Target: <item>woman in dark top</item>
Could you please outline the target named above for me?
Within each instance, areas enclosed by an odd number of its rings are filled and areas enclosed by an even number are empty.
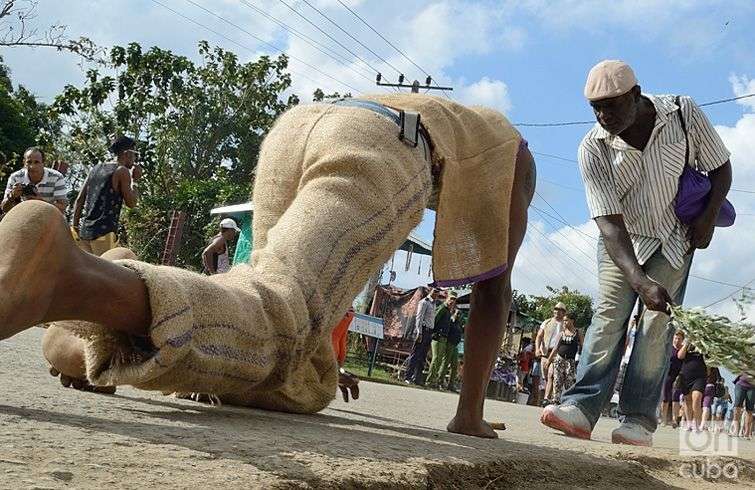
[[[707,376],[707,368],[702,354],[692,345],[686,340],[684,344],[677,354],[679,359],[683,360],[681,374],[685,382],[683,390],[688,417],[687,431],[700,430],[702,415],[702,400],[705,389]]]
[[[560,403],[561,396],[564,391],[574,385],[576,376],[576,354],[581,351],[582,343],[582,339],[575,325],[573,318],[568,314],[564,315],[563,330],[558,334],[557,341],[557,347],[552,350],[550,355],[547,359],[545,369],[547,369],[552,362],[554,366],[554,388],[551,403]]]
[[[685,336],[683,331],[679,330],[674,335],[671,347],[671,354],[668,372],[664,381],[663,392],[662,412],[661,412],[664,425],[670,425],[676,428],[676,418],[679,411],[679,392],[674,397],[674,392],[673,385],[680,372],[683,361],[678,358],[678,350],[682,347]]]

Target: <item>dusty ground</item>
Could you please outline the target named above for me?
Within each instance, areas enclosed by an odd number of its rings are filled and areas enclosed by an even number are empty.
[[[334,402],[329,409],[315,416],[290,415],[230,407],[215,408],[122,387],[114,397],[63,389],[48,373],[39,348],[42,330],[33,329],[0,344],[0,488],[178,488],[229,485],[233,488],[580,488],[584,487],[657,488],[755,487],[755,443],[741,441],[738,459],[717,460],[719,464],[732,463],[739,473],[737,480],[680,477],[692,461],[701,466],[705,460],[678,456],[678,433],[664,428],[656,436],[655,449],[637,449],[609,444],[613,420],[600,421],[592,442],[572,440],[540,427],[537,408],[488,401],[487,418],[506,421],[510,428],[495,442],[448,434],[443,429],[456,404],[455,395],[377,384],[363,384],[363,398],[355,403]]]

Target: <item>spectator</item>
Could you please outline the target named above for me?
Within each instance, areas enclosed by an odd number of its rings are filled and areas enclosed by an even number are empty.
[[[671,355],[669,363],[669,368],[664,381],[663,390],[663,398],[661,415],[664,425],[675,425],[675,416],[678,412],[678,397],[673,399],[673,384],[681,370],[682,361],[677,355],[684,342],[685,334],[679,329],[674,335],[671,347]]]
[[[752,431],[752,417],[755,410],[755,389],[752,378],[745,374],[741,374],[734,380],[735,390],[733,423],[731,424],[730,435],[736,437],[740,435],[750,439]],[[742,410],[743,406],[745,410],[744,424],[742,426]]]
[[[557,345],[558,334],[563,330],[563,321],[566,310],[565,303],[559,302],[555,306],[553,312],[553,317],[545,321],[541,324],[536,337],[535,344],[535,356],[539,358],[548,358]],[[544,398],[544,403],[551,399],[553,387],[553,366],[543,361],[541,364],[542,371],[541,375],[545,380],[546,384]]]
[[[448,333],[454,320],[454,316],[456,312],[456,294],[450,291],[445,302],[437,309],[434,320],[434,327],[432,333],[432,341],[431,346],[432,354],[432,358],[427,381],[428,385],[438,387],[443,381],[439,376],[441,367],[445,362],[446,350]]]
[[[725,421],[727,417],[727,413],[729,410],[729,404],[732,402],[728,387],[724,385],[723,388],[724,391],[722,396],[716,397],[713,406],[713,413],[716,422],[714,428],[716,432],[723,432]]]
[[[698,431],[701,430],[702,414],[702,401],[705,389],[707,374],[707,368],[702,354],[692,345],[686,340],[677,355],[683,362],[681,370],[681,374],[684,381],[683,392],[685,399],[688,423],[686,429],[689,431],[694,430]]]
[[[1,207],[3,212],[7,213],[16,205],[23,201],[30,200],[40,200],[52,204],[64,213],[68,203],[68,188],[64,176],[55,170],[44,166],[44,154],[42,150],[36,147],[30,147],[24,154],[24,168],[13,173],[9,177]]]
[[[702,405],[702,415],[701,430],[708,430],[708,423],[713,419],[712,409],[714,398],[719,396],[723,396],[724,385],[718,368],[714,367],[708,367],[705,387]]]
[[[521,391],[523,389],[530,374],[534,357],[534,345],[529,337],[523,337],[518,359],[519,375],[519,387]]]
[[[553,364],[554,379],[551,399],[547,401],[554,404],[559,404],[563,392],[575,383],[576,371],[575,361],[577,354],[582,349],[582,339],[580,334],[575,325],[573,318],[569,314],[564,314],[563,327],[562,331],[558,333],[556,341],[557,346],[551,352],[546,361],[547,365],[545,369],[548,370],[551,364]]]
[[[129,137],[121,136],[114,141],[109,148],[116,160],[95,165],[89,173],[85,182],[79,193],[74,205],[73,226],[78,246],[83,250],[98,256],[111,249],[118,247],[118,231],[121,211],[123,203],[130,208],[137,206],[138,194],[132,183],[141,177],[142,173],[141,167],[135,164],[138,153],[135,149],[136,142]]]
[[[355,316],[355,311],[351,306],[346,314],[333,330],[332,335],[332,342],[333,348],[339,368],[339,373],[338,386],[345,402],[349,403],[349,395],[356,401],[359,397],[359,378],[355,375],[346,371],[343,367],[345,362],[348,349],[348,334],[349,328]]]
[[[450,391],[456,391],[456,383],[458,367],[458,363],[459,345],[463,337],[463,333],[466,317],[459,309],[456,309],[452,318],[452,322],[448,331],[445,355],[445,360],[442,365],[439,374],[439,378],[441,386],[447,371],[449,375],[449,379],[446,388]]]
[[[232,241],[240,231],[235,221],[230,218],[225,218],[220,223],[220,230],[219,234],[215,236],[203,252],[203,262],[206,272],[211,275],[224,273],[230,270],[231,266],[228,251],[228,243]]]
[[[435,302],[439,293],[434,289],[430,289],[428,295],[421,300],[417,308],[415,319],[415,329],[413,333],[415,340],[411,354],[407,362],[408,367],[405,373],[405,382],[423,386],[425,383],[423,371],[426,362],[427,354],[430,349],[432,338],[432,332],[434,327],[435,309]]]

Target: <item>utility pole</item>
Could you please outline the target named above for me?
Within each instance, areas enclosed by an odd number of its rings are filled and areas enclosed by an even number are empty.
[[[398,83],[388,83],[382,82],[382,77],[381,73],[378,73],[376,79],[376,84],[380,86],[402,88],[410,88],[412,93],[419,93],[420,88],[424,88],[426,90],[431,90],[452,91],[453,87],[435,86],[431,85],[433,81],[431,76],[428,76],[425,81],[425,85],[423,87],[417,79],[411,84],[404,84],[405,77],[402,73],[398,79]]]

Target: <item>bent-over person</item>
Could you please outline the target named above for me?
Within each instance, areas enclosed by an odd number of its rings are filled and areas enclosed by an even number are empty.
[[[207,276],[184,270],[129,260],[111,262],[80,251],[74,244],[59,211],[41,202],[28,202],[15,207],[0,226],[0,285],[6,292],[0,300],[0,337],[7,338],[37,323],[54,321],[86,339],[86,371],[89,382],[98,386],[132,385],[140,389],[211,394],[224,403],[301,413],[319,412],[335,397],[338,373],[330,332],[371,275],[382,266],[419,223],[427,206],[437,209],[433,261],[434,276],[438,287],[473,284],[471,317],[466,331],[463,383],[456,415],[447,430],[482,437],[496,437],[493,428],[483,420],[484,394],[509,311],[511,299],[511,271],[526,228],[528,206],[534,192],[534,161],[521,136],[500,113],[484,108],[470,108],[436,97],[413,94],[391,94],[367,99],[298,106],[281,115],[262,144],[254,187],[253,254],[249,264],[238,264],[225,274]],[[419,113],[422,127],[410,126]],[[38,261],[17,260],[32,253]],[[20,274],[28,279],[22,286],[15,280]]]

